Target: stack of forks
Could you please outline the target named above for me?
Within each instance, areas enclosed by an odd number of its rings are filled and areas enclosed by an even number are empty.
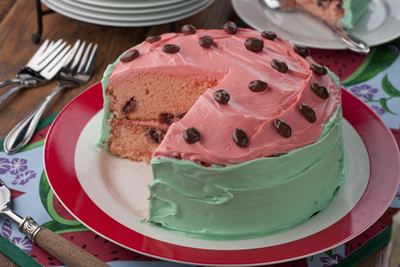
[[[83,54],[86,42],[81,43],[79,39],[72,48],[64,42],[61,39],[56,42],[49,43],[47,39],[24,68],[22,68],[15,78],[0,82],[0,87],[15,84],[17,85],[10,89],[0,97],[0,104],[12,94],[23,88],[32,87],[37,87],[46,84],[55,76],[58,84],[39,106],[19,123],[6,137],[4,143],[4,150],[8,155],[17,152],[27,144],[31,138],[42,115],[47,106],[60,91],[67,88],[73,88],[84,84],[88,82],[92,74],[97,50],[97,43],[93,48],[91,54],[92,42],[88,46]]]

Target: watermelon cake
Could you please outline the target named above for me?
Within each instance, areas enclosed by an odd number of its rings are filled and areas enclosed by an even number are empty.
[[[349,30],[353,28],[357,20],[367,11],[370,4],[371,4],[372,0],[281,0],[281,8],[286,9],[302,9],[307,11],[322,19],[323,19],[336,26],[340,28],[344,28]]]
[[[344,183],[345,173],[342,130],[341,91],[338,78],[325,67],[313,61],[307,48],[299,45],[294,46],[272,32],[237,28],[233,22],[227,22],[222,30],[198,30],[191,25],[185,25],[180,33],[169,33],[148,38],[141,44],[127,51],[113,64],[109,65],[102,81],[104,93],[104,115],[99,145],[113,155],[130,160],[151,163],[153,181],[150,185],[149,216],[144,222],[190,237],[214,240],[229,240],[253,238],[272,234],[290,229],[306,221],[329,204]]]

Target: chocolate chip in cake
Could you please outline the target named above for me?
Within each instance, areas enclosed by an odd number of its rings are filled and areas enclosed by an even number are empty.
[[[299,106],[299,110],[301,114],[302,114],[305,119],[311,123],[314,123],[316,120],[316,116],[314,111],[311,107],[306,104],[302,104],[300,105]]]
[[[291,127],[282,120],[281,119],[277,119],[274,121],[274,125],[278,133],[282,136],[286,138],[289,138],[292,134],[292,132]]]
[[[201,163],[202,166],[207,167],[211,167],[211,164],[203,161]]]
[[[146,38],[146,41],[150,43],[153,43],[158,41],[161,40],[161,36],[159,35],[155,35],[157,36],[151,36]]]
[[[253,92],[261,92],[265,91],[268,87],[268,83],[264,81],[260,80],[254,80],[249,83],[248,88]]]
[[[123,108],[122,111],[122,112],[125,116],[126,114],[135,110],[137,104],[137,100],[136,99],[132,97]]]
[[[321,76],[326,75],[327,73],[327,69],[323,66],[319,64],[315,63],[315,64],[310,65],[310,70],[312,70],[316,75]]]
[[[310,86],[310,87],[314,93],[318,95],[319,97],[323,99],[327,99],[329,98],[329,94],[326,87],[324,85],[317,83],[312,83]]]
[[[204,48],[207,48],[211,46],[213,42],[213,38],[210,36],[204,36],[200,38],[199,41],[200,46]]]
[[[293,48],[295,52],[296,53],[305,58],[306,57],[310,55],[310,52],[308,48],[304,46],[300,45],[295,45]]]
[[[248,140],[247,135],[245,131],[239,128],[237,128],[233,133],[233,139],[236,145],[240,147],[246,147],[248,143]]]
[[[182,33],[185,35],[195,34],[196,33],[196,29],[193,25],[189,24],[187,24],[183,26],[182,29]]]
[[[120,61],[126,63],[131,61],[139,56],[139,51],[135,49],[131,50],[129,50],[126,52],[124,54],[120,59]]]
[[[169,44],[167,44],[163,46],[162,49],[165,53],[176,53],[180,51],[180,47],[177,45]]]
[[[258,52],[264,49],[264,44],[263,40],[256,38],[250,38],[245,41],[245,45],[246,49],[251,51],[254,52]]]
[[[271,31],[263,31],[261,34],[262,37],[269,40],[275,40],[273,39],[277,38],[277,36],[275,32]]]
[[[182,113],[180,115],[179,113],[176,117],[179,119],[182,119],[186,114],[187,113]]]
[[[184,139],[187,143],[192,144],[200,140],[200,132],[194,127],[193,127],[186,129],[183,133],[183,137]]]
[[[221,104],[225,104],[229,102],[230,98],[230,96],[228,92],[222,89],[220,90],[219,90],[214,93],[214,97],[215,101],[216,101]]]
[[[229,21],[224,24],[223,29],[229,34],[236,34],[237,32],[237,26],[234,22],[230,21]]]
[[[284,73],[288,71],[288,67],[286,63],[286,62],[275,59],[273,59],[270,64],[272,65],[270,66],[279,72]]]
[[[163,113],[159,115],[159,120],[161,124],[165,124],[170,125],[173,123],[174,119],[174,115],[166,113]]]
[[[150,141],[153,143],[161,143],[164,138],[166,134],[166,132],[162,130],[156,130],[155,128],[151,128],[148,132],[148,136]]]

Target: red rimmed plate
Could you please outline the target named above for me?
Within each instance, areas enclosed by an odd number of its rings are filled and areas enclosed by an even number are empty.
[[[344,127],[346,151],[356,142],[359,146],[346,152],[354,158],[364,158],[361,162],[355,164],[349,156],[347,161],[350,183],[345,186],[344,192],[355,196],[352,203],[347,203],[349,210],[335,211],[335,203],[341,200],[340,196],[323,211],[308,222],[287,232],[269,237],[244,241],[220,242],[184,238],[158,229],[153,232],[132,218],[137,215],[137,219],[144,215],[137,212],[141,207],[134,208],[123,203],[122,190],[115,185],[108,196],[115,199],[114,210],[125,210],[132,221],[127,221],[121,213],[113,214],[107,205],[97,198],[96,191],[105,190],[106,178],[91,179],[84,176],[79,162],[86,160],[93,164],[100,174],[104,173],[108,176],[112,176],[112,169],[120,169],[120,165],[106,170],[107,162],[113,158],[98,151],[94,147],[99,129],[93,129],[91,125],[98,124],[103,104],[101,83],[98,83],[85,91],[76,98],[59,114],[48,133],[44,150],[45,169],[50,183],[56,195],[69,212],[86,226],[107,239],[129,249],[151,256],[167,260],[193,264],[218,265],[252,265],[269,264],[294,260],[318,253],[339,245],[358,235],[376,221],[390,204],[397,190],[400,175],[399,154],[396,143],[390,131],[379,117],[361,101],[343,89],[343,113],[346,120]],[[355,168],[360,168],[361,177],[352,179]],[[352,184],[360,184],[353,192]],[[307,226],[315,230],[307,233]],[[134,167],[139,170],[142,166]],[[87,140],[92,140],[88,145]]]

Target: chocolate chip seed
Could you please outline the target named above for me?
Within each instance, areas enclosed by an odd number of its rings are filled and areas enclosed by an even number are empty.
[[[233,134],[233,139],[236,145],[240,147],[246,147],[248,142],[247,133],[246,135],[245,131],[239,128],[236,128]]]
[[[266,81],[258,80],[254,80],[249,83],[248,88],[253,92],[261,92],[265,91],[268,87],[268,83],[264,82]]]
[[[288,67],[286,63],[284,61],[276,60],[278,59],[273,59],[270,64],[272,65],[270,66],[279,72],[284,73],[288,71]]]
[[[275,32],[271,31],[263,31],[261,34],[262,37],[269,40],[275,40],[273,39],[277,38],[277,36]]]
[[[274,121],[274,125],[278,133],[282,136],[286,138],[289,138],[292,134],[292,132],[291,127],[282,120],[281,119],[277,119]]]
[[[310,65],[310,70],[312,70],[316,75],[321,76],[326,75],[327,73],[327,69],[323,66],[319,64],[315,64],[317,63]]]
[[[207,167],[211,167],[211,164],[203,161],[201,163],[202,166]]]
[[[183,133],[183,137],[184,139],[187,143],[192,144],[200,140],[200,132],[194,127],[193,127],[186,129]]]
[[[230,96],[228,92],[222,89],[217,91],[214,94],[214,98],[217,102],[221,104],[225,104],[229,102],[230,98]]]
[[[229,21],[224,24],[223,29],[229,34],[236,34],[237,32],[237,27],[235,23],[231,21]]]
[[[165,124],[170,125],[173,123],[174,119],[174,115],[167,113],[163,113],[159,115],[159,120],[161,124]]]
[[[196,33],[196,29],[193,25],[189,24],[187,24],[183,26],[182,29],[182,33],[185,35],[195,34]]]
[[[250,38],[245,41],[245,45],[246,49],[251,51],[254,52],[258,52],[264,49],[264,44],[263,40],[256,38]]]
[[[199,43],[201,47],[206,48],[210,47],[213,43],[213,38],[210,36],[204,36],[199,39]]]
[[[161,40],[161,36],[157,35],[158,36],[151,36],[146,38],[146,41],[150,43],[153,43],[158,41]]]
[[[329,98],[329,94],[326,87],[324,85],[317,83],[312,83],[310,86],[310,87],[314,93],[318,95],[319,97],[323,99],[327,99]]]
[[[310,52],[308,48],[304,46],[300,45],[295,45],[293,48],[295,52],[296,53],[305,58],[306,57],[310,55]]]
[[[167,44],[163,46],[162,49],[165,53],[176,53],[180,51],[180,47],[177,45],[169,44]]]
[[[120,59],[120,61],[126,63],[131,61],[139,56],[139,51],[135,49],[131,50],[130,50],[124,53],[124,54]]]
[[[161,143],[164,138],[166,134],[166,132],[162,130],[156,130],[155,128],[151,128],[148,133],[149,140],[153,143]]]
[[[122,109],[122,113],[125,115],[130,112],[134,111],[136,107],[137,103],[136,99],[132,97]]]
[[[300,105],[299,106],[299,110],[301,114],[302,114],[305,119],[311,123],[314,123],[316,120],[316,116],[314,111],[311,107],[306,104],[302,104]]]

